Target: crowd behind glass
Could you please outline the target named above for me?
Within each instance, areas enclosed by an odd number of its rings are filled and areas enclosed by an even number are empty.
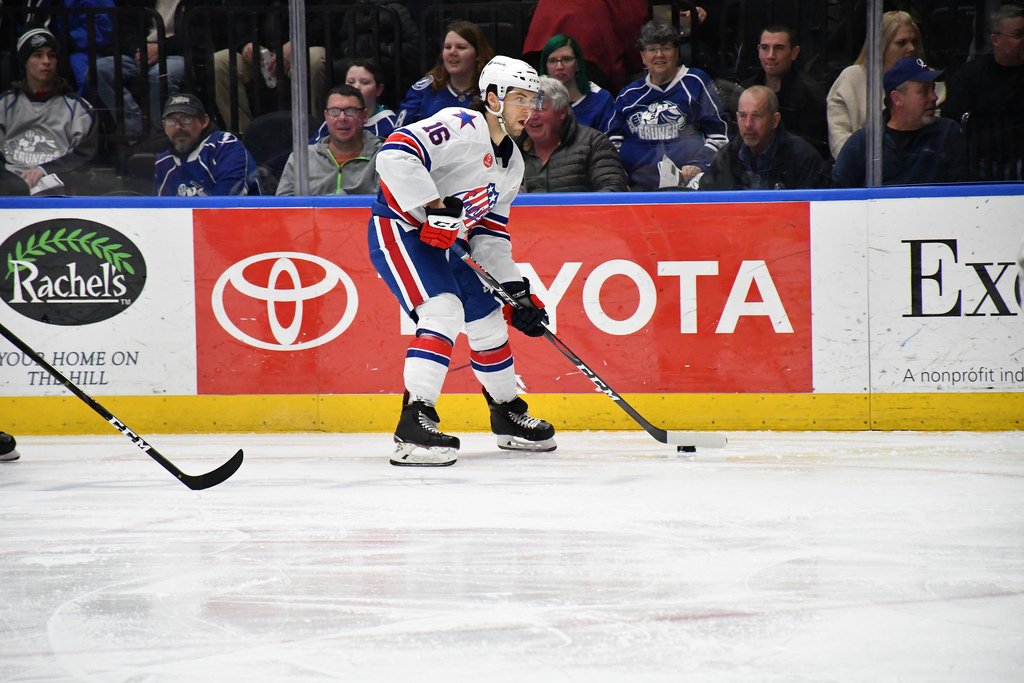
[[[379,187],[373,156],[390,133],[447,107],[472,107],[481,68],[496,54],[511,54],[533,64],[540,75],[543,107],[535,111],[518,143],[526,161],[525,192],[775,189],[865,187],[871,151],[865,126],[877,115],[882,129],[881,183],[887,185],[1021,181],[1024,152],[1024,12],[1018,2],[886,2],[879,33],[880,54],[869,53],[864,17],[849,16],[849,2],[616,3],[617,14],[601,13],[611,3],[547,2],[453,4],[306,0],[304,51],[293,45],[288,2],[264,0],[257,7],[237,0],[68,1],[7,3],[0,6],[0,73],[7,89],[0,98],[0,195],[205,195],[374,194]],[[884,110],[868,112],[868,73],[879,64]],[[300,81],[301,102],[292,102],[291,78]],[[306,149],[296,154],[291,140],[300,133]]]

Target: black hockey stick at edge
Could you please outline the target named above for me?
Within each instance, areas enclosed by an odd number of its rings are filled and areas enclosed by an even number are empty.
[[[544,326],[544,337],[550,342],[587,377],[594,383],[598,390],[609,397],[647,432],[659,442],[686,448],[700,447],[717,448],[725,447],[728,441],[723,434],[710,432],[688,432],[670,431],[654,426],[628,403],[576,354],[548,328]],[[503,302],[515,308],[522,308],[521,304],[512,297],[491,274],[478,264],[462,246],[456,242],[449,248],[464,261]]]
[[[55,378],[63,385],[126,437],[138,448],[147,454],[190,489],[195,490],[207,489],[223,482],[238,470],[243,460],[243,452],[240,448],[229,460],[214,470],[201,475],[189,475],[184,473],[162,455],[142,437],[135,432],[51,365],[23,341],[0,322],[0,333],[14,345]]]

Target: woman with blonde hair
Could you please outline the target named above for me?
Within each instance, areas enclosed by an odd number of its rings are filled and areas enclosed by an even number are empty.
[[[396,127],[424,119],[447,107],[470,108],[474,99],[479,97],[478,82],[482,69],[494,56],[494,51],[480,27],[469,21],[459,20],[449,24],[436,65],[421,79],[410,88],[400,106]]]
[[[864,45],[855,63],[842,71],[833,84],[826,98],[826,109],[828,125],[828,140],[832,157],[837,158],[845,142],[853,133],[866,125],[867,117],[867,41]],[[882,74],[901,58],[914,56],[924,60],[924,49],[920,30],[909,13],[902,11],[891,11],[883,13],[881,26],[882,62]],[[945,98],[945,90],[936,86],[940,102]]]

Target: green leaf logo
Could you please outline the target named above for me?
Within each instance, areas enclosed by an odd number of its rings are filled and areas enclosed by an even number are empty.
[[[131,262],[132,254],[122,250],[123,245],[118,243],[109,244],[110,237],[97,237],[96,231],[84,232],[82,228],[75,228],[69,232],[65,227],[54,230],[48,228],[40,234],[35,232],[24,241],[18,240],[13,246],[13,251],[8,251],[6,259],[7,267],[5,277],[9,279],[20,268],[25,268],[24,264],[15,262],[35,263],[37,259],[46,255],[72,251],[80,254],[93,256],[97,259],[111,265],[116,271],[134,275],[135,271]]]

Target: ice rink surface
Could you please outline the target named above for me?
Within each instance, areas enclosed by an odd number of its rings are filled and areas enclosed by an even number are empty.
[[[20,461],[0,465],[0,682],[500,681],[1022,681],[1024,673],[1024,433],[732,433],[726,450],[702,450],[691,461],[642,433],[561,433],[556,453],[523,456],[497,451],[489,434],[464,434],[461,459],[453,468],[398,468],[388,465],[390,435],[272,434],[146,435],[162,454],[190,474],[212,469],[243,447],[247,459],[232,479],[208,491],[192,492],[113,431],[108,437],[19,438]]]

